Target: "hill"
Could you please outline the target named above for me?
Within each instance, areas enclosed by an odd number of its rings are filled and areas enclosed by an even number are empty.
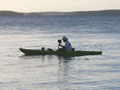
[[[24,13],[19,13],[21,12],[17,13],[19,12],[7,11],[0,11],[0,16],[44,16],[49,15],[47,16],[56,15],[120,15],[120,10],[103,10],[99,11],[83,11],[69,12],[38,12]]]
[[[24,13],[20,13],[11,11],[0,11],[0,16],[22,16],[23,14]]]

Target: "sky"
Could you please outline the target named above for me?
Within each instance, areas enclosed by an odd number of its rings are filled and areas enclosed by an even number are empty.
[[[0,11],[3,10],[8,10],[22,12],[39,12],[54,11],[69,11],[67,12],[72,11],[85,11],[100,10],[116,9],[120,9],[120,0],[0,0]]]

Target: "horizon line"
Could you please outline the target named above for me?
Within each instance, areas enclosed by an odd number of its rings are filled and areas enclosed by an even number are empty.
[[[27,12],[20,11],[8,10],[0,10],[1,13],[1,11],[5,11],[8,12],[6,11],[10,12],[8,11],[12,12],[23,13],[35,13],[40,12],[38,13],[42,12],[40,13],[45,12],[69,12],[67,13],[72,12],[86,12],[99,11],[113,11],[120,10],[120,9],[102,9],[100,10],[80,10],[68,11],[30,11],[32,12],[28,11],[30,12],[25,11]]]

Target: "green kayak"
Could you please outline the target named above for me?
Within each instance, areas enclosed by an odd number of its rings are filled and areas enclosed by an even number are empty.
[[[91,55],[101,55],[102,53],[102,51],[44,51],[36,49],[28,49],[20,48],[19,50],[25,54],[26,55],[52,55],[65,56],[78,56]]]

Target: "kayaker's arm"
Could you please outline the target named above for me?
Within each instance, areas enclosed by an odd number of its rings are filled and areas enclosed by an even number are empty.
[[[63,48],[64,48],[66,47],[60,44],[58,45],[61,46]]]

